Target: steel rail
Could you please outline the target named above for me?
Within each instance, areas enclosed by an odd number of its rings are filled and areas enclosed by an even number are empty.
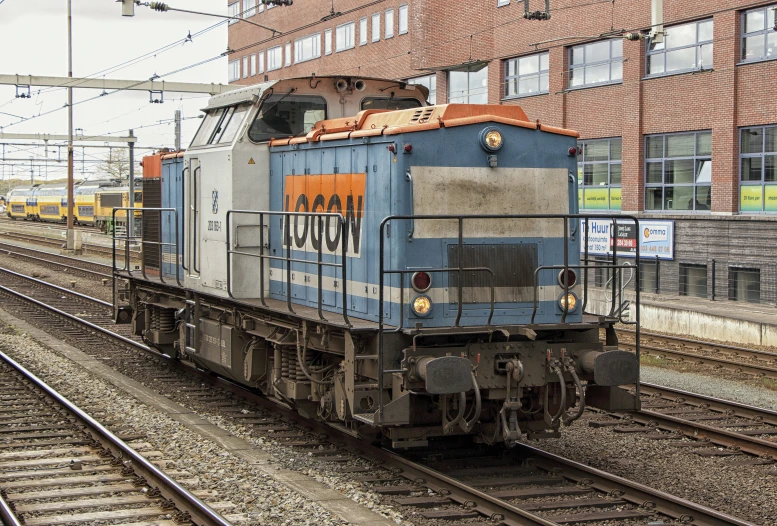
[[[79,267],[71,266],[67,263],[57,262],[57,261],[41,258],[27,254],[12,251],[5,248],[0,248],[0,252],[6,253],[8,256],[24,258],[30,261],[36,262],[42,265],[52,265],[72,270],[74,272],[80,272],[92,276],[108,279],[112,279],[112,275],[99,272]],[[35,251],[45,254],[43,251]],[[0,246],[5,245],[4,243],[0,243]],[[50,254],[56,256],[58,255]]]
[[[718,512],[712,509],[644,485],[550,453],[526,444],[519,444],[519,446],[542,460],[535,465],[544,465],[549,469],[560,465],[564,471],[563,476],[568,477],[572,476],[575,480],[581,481],[590,480],[593,487],[602,492],[611,493],[615,491],[627,491],[619,497],[640,506],[652,504],[655,510],[670,517],[699,526],[753,526],[752,523]]]
[[[22,524],[16,516],[4,498],[0,494],[0,521],[3,525],[8,526],[22,526]]]
[[[64,241],[63,239],[43,236],[18,232],[12,232],[4,231],[3,235],[14,239],[34,244],[38,244],[56,246],[62,246]],[[96,253],[111,254],[111,247],[100,245],[87,243],[83,243],[84,250]],[[134,250],[131,249],[130,252],[134,260],[140,257],[140,251],[136,249]]]
[[[664,340],[685,345],[695,345],[701,347],[701,350],[722,351],[737,355],[762,356],[771,361],[777,362],[777,353],[773,352],[713,342],[681,337],[640,331],[641,337],[649,339]],[[617,332],[625,333],[630,335],[634,334],[634,330],[618,328]]]
[[[45,383],[32,373],[0,350],[0,359],[7,363],[13,368],[86,425],[89,432],[96,440],[107,446],[116,457],[130,460],[134,471],[145,479],[151,487],[158,487],[165,497],[171,499],[180,510],[189,512],[194,522],[199,525],[208,526],[212,525],[221,526],[230,526],[229,522],[205,503],[168,476],[157,467],[73,403]]]
[[[709,365],[737,372],[744,372],[756,376],[777,379],[777,367],[772,367],[751,363],[730,360],[688,352],[640,344],[640,351],[645,355],[663,355],[679,357],[681,360],[703,365]],[[620,341],[619,345],[627,350],[636,348],[634,343]]]
[[[112,309],[113,305],[110,303],[63,287],[29,276],[22,274],[0,267],[0,272],[7,274],[19,279],[25,280],[44,287],[55,290],[62,293],[79,298],[79,299],[100,305]]]
[[[733,414],[728,416],[735,416],[754,419],[761,423],[771,424],[777,426],[777,411],[709,396],[655,384],[641,382],[644,394],[660,394],[662,398],[669,400],[675,400],[681,398],[684,403],[700,406],[707,405],[709,409],[716,410],[723,412],[731,410]]]

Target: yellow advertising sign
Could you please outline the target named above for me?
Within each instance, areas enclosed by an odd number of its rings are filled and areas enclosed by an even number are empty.
[[[744,185],[740,187],[740,211],[745,212],[759,212],[763,211],[763,187],[759,185]]]
[[[610,198],[610,210],[621,210],[621,198],[622,188],[611,188],[609,196]]]
[[[777,185],[766,185],[764,188],[764,211],[771,212],[777,211]]]
[[[608,201],[608,188],[585,188],[584,193],[584,209],[589,210],[605,210],[609,208]]]

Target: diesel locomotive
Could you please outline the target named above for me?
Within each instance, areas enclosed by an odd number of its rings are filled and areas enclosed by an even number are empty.
[[[212,97],[189,150],[144,159],[144,167],[159,166],[144,181],[143,231],[115,237],[114,306],[117,323],[131,323],[135,334],[164,353],[258,390],[278,403],[399,448],[422,447],[449,436],[488,444],[556,436],[589,406],[625,410],[638,408],[638,356],[619,350],[613,325],[621,319],[622,306],[614,306],[608,315],[585,314],[589,267],[580,250],[587,233],[577,209],[577,133],[531,121],[519,106],[451,104],[428,106],[426,88],[392,80],[339,77],[312,77],[270,81]],[[139,270],[122,257],[129,242],[143,247],[143,263]],[[606,221],[638,221],[621,215]],[[608,268],[619,272],[615,257]]]

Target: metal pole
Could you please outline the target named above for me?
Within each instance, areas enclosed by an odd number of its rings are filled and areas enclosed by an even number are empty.
[[[34,185],[34,175],[33,158],[30,158],[30,171],[31,185]]]
[[[73,137],[73,93],[72,84],[68,88],[68,172],[67,195],[67,236],[66,249],[71,251],[75,249],[73,213],[74,198],[73,193],[74,178],[73,174],[74,166]],[[73,78],[72,63],[72,11],[71,13],[72,0],[68,0],[68,77]]]
[[[129,201],[128,206],[134,208],[135,204],[134,169],[134,142],[129,142]],[[134,210],[132,210],[127,212],[127,223],[128,235],[134,235],[134,225],[135,217]],[[133,138],[133,130],[129,130],[129,136]]]
[[[175,150],[180,152],[181,148],[181,128],[182,112],[179,110],[175,110],[175,118],[174,116],[175,124]]]
[[[715,302],[716,289],[715,285],[716,277],[716,260],[712,258],[711,263],[711,300]]]

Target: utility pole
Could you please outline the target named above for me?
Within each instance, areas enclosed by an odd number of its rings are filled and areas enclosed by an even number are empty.
[[[175,110],[175,118],[174,116],[175,124],[175,150],[180,152],[181,148],[181,124],[182,112],[179,110]]]
[[[68,171],[67,194],[67,233],[66,250],[73,251],[76,249],[74,224],[73,218],[74,204],[74,190],[73,192],[74,178],[73,123],[73,89],[72,84],[68,86]],[[68,0],[68,77],[72,79],[73,75],[72,66],[72,0]]]
[[[30,157],[30,175],[31,187],[34,183],[34,174],[33,159],[34,158]]]
[[[129,202],[127,206],[133,209],[135,205],[134,168],[134,142],[129,142]],[[127,235],[131,237],[134,236],[134,223],[135,217],[134,210],[130,211],[127,211]],[[129,130],[129,137],[133,137],[133,130]]]

